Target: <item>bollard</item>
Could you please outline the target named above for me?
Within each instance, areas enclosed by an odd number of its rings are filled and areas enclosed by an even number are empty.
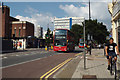
[[[45,46],[45,50],[47,51],[47,46]]]
[[[51,50],[53,50],[53,46],[51,46]]]

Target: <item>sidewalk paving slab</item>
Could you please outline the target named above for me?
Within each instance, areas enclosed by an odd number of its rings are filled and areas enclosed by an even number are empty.
[[[110,71],[108,70],[107,69],[107,60],[105,56],[103,54],[103,49],[98,50],[100,49],[96,49],[92,50],[92,55],[88,55],[87,53],[86,60],[86,69],[84,69],[84,61],[83,57],[82,60],[81,59],[72,77],[73,79],[76,78],[83,78],[83,75],[96,75],[97,79],[113,79],[114,77],[114,75],[110,75]]]

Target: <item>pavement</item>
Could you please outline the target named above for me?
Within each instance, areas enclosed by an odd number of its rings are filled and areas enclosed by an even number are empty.
[[[82,54],[78,56],[74,59],[67,65],[54,75],[53,78],[57,78],[55,79],[60,78],[58,79],[63,78],[61,79],[66,78],[70,78],[71,80],[78,79],[78,80],[81,79],[92,79],[90,80],[95,79],[104,79],[102,80],[106,79],[104,80],[108,79],[106,80],[114,79],[114,75],[111,75],[109,70],[107,70],[107,60],[105,56],[104,55],[104,50],[102,49],[93,49],[92,51],[92,55],[87,54],[86,57],[86,69],[84,69],[84,62],[83,53],[80,53]]]

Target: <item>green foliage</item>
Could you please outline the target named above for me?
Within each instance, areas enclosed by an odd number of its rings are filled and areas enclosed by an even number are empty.
[[[83,27],[77,24],[73,24],[75,25],[72,25],[72,27],[71,31],[74,33],[75,37],[75,43],[78,44],[79,42],[79,38],[83,37]]]
[[[98,43],[104,43],[106,40],[106,36],[110,35],[109,34],[109,32],[107,30],[106,26],[96,20],[89,20],[91,21],[87,20],[85,21],[86,33],[86,40],[87,38],[88,33],[89,34],[93,36],[93,40]],[[77,45],[79,42],[79,38],[83,38],[83,26],[81,26],[77,24],[73,25],[72,24],[72,28],[71,31],[74,32],[76,40],[77,41],[75,41]]]
[[[86,37],[88,33],[89,34],[92,35],[94,40],[98,43],[102,43],[103,44],[106,40],[106,36],[110,35],[109,34],[109,31],[108,33],[107,29],[105,25],[103,25],[102,21],[101,23],[96,20],[89,20],[91,21],[87,20],[85,21],[86,25],[85,24],[86,28]]]
[[[48,45],[53,42],[53,32],[50,32],[52,31],[48,28],[46,33],[45,36],[45,40],[47,44]]]

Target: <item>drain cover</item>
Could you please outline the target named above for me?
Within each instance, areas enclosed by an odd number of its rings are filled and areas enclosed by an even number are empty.
[[[84,75],[83,74],[82,79],[97,79],[96,75]]]

